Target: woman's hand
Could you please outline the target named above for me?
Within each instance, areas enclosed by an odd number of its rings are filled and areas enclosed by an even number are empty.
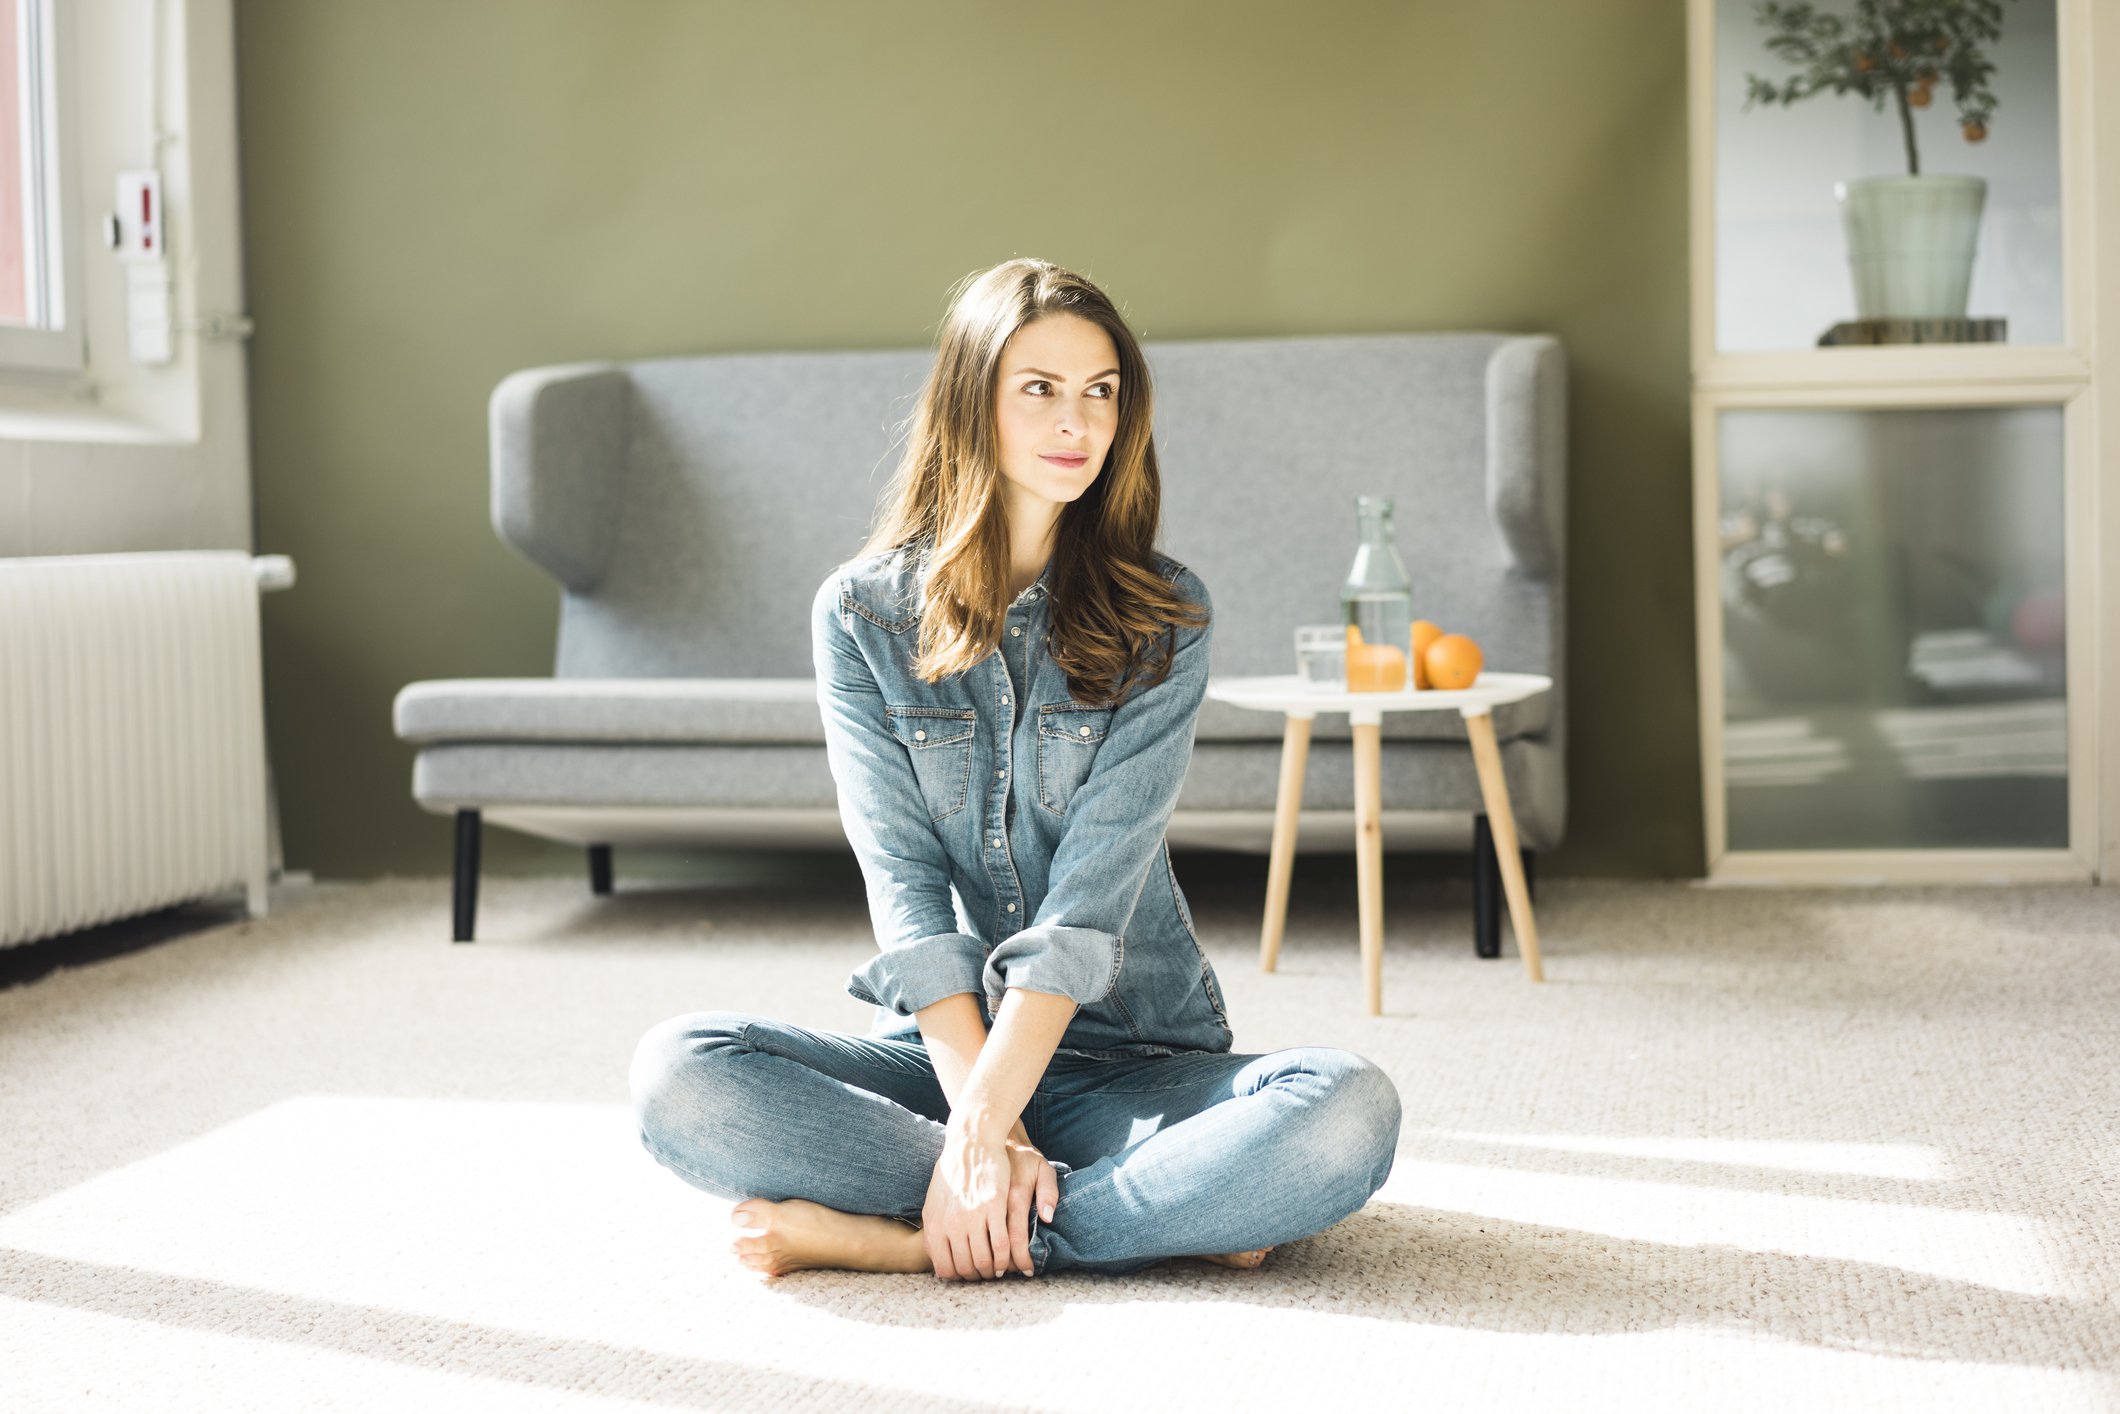
[[[961,1126],[953,1121],[947,1126],[944,1150],[937,1164],[922,1215],[922,1234],[937,1278],[947,1280],[998,1277],[1011,1267],[1035,1274],[1028,1245],[1030,1208],[1034,1201],[1049,1216],[1058,1198],[1057,1176],[1019,1124],[1005,1135]]]
[[[1036,1276],[1034,1261],[1029,1246],[1029,1211],[1034,1204],[1043,1219],[1049,1222],[1056,1207],[1059,1195],[1058,1177],[1051,1164],[1030,1140],[1020,1120],[1005,1142],[1011,1163],[1011,1178],[1008,1204],[1010,1265],[1027,1275]]]

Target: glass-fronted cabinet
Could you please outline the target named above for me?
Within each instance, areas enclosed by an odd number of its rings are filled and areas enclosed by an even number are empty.
[[[2065,45],[2089,23],[2089,0],[1691,0],[1696,575],[1706,836],[1711,880],[2090,879],[2096,870],[2095,552],[2086,317],[2068,297],[2085,250],[2085,162],[2069,118],[2083,103]]]

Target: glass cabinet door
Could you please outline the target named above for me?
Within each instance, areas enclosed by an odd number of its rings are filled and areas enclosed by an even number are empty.
[[[2055,0],[1939,0],[1927,5],[1829,0],[1811,6],[1756,0],[1711,0],[1713,20],[1714,349],[1723,353],[1778,351],[1848,344],[1913,343],[2063,344],[2064,324],[2060,106]]]
[[[1723,772],[1727,845],[1731,851],[2067,848],[2070,824],[2065,656],[2063,416],[2059,406],[1894,408],[1724,408],[1717,417]]]

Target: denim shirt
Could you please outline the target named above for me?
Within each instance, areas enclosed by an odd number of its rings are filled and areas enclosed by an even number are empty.
[[[1208,673],[1212,625],[1176,628],[1170,673],[1115,707],[1077,703],[1049,649],[1051,567],[1011,602],[998,649],[969,670],[927,684],[914,672],[920,599],[917,568],[902,548],[855,560],[834,571],[815,593],[811,620],[818,693],[842,823],[862,868],[879,953],[850,975],[847,991],[877,1008],[871,1035],[917,1035],[915,1012],[957,992],[974,993],[990,1026],[1009,986],[1070,996],[1078,1005],[1059,1047],[1103,1059],[1231,1049],[1232,1035],[1216,979],[1171,866],[1165,832],[1188,766]],[[1156,565],[1180,595],[1211,609],[1205,585],[1186,567],[1159,554]]]

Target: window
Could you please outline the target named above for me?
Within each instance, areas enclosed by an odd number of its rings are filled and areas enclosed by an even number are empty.
[[[70,7],[47,0],[0,0],[0,368],[77,372],[85,363],[80,274],[70,256],[74,249],[70,143],[61,81],[71,68],[62,60],[71,50]]]

